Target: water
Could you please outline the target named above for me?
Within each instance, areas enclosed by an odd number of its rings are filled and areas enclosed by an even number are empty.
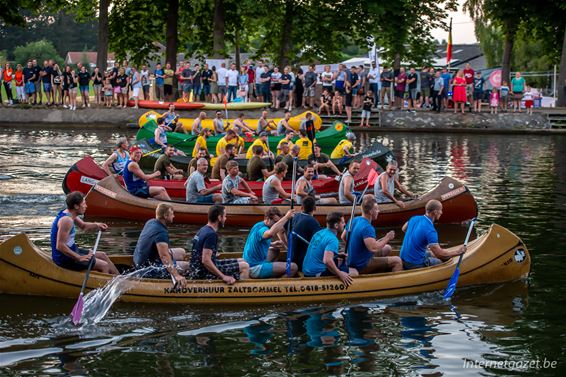
[[[69,324],[68,315],[75,300],[0,295],[0,375],[95,375],[154,376],[171,375],[218,376],[350,375],[363,376],[388,375],[464,376],[477,375],[565,375],[566,327],[563,318],[566,252],[566,227],[562,216],[566,209],[566,136],[551,136],[432,134],[416,133],[361,135],[358,142],[366,146],[375,137],[391,148],[400,161],[402,180],[412,192],[425,192],[447,174],[465,182],[477,198],[480,210],[477,232],[484,232],[491,223],[496,222],[513,230],[525,241],[533,257],[532,272],[528,284],[516,283],[456,290],[452,308],[442,302],[441,292],[383,300],[317,305],[230,307],[201,307],[116,304],[97,325],[77,328]],[[25,230],[38,245],[45,247],[49,244],[49,227],[54,215],[63,204],[61,181],[68,167],[86,153],[102,161],[110,150],[116,137],[135,133],[89,127],[73,130],[37,127],[37,131],[25,131],[26,127],[0,129],[0,225],[0,240]],[[110,224],[110,231],[103,235],[98,249],[109,253],[131,253],[142,224],[122,222]],[[242,250],[247,229],[222,229],[221,249],[226,251]],[[461,244],[466,234],[465,226],[439,226],[441,242],[445,245]],[[198,226],[172,226],[171,237],[174,246],[187,246]],[[95,234],[78,234],[77,240],[80,245],[93,245]],[[537,368],[537,363],[556,362],[555,368]],[[399,247],[401,240],[398,236],[392,245]]]

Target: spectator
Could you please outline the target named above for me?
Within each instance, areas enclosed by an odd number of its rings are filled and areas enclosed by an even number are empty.
[[[75,111],[76,109],[77,86],[78,84],[78,77],[76,74],[75,70],[70,69],[70,66],[69,68],[68,83],[70,104],[69,106],[70,110]]]
[[[175,75],[175,73],[171,67],[171,63],[167,62],[165,68],[163,78],[164,87],[163,96],[166,101],[172,101],[173,99],[173,79]],[[156,80],[156,85],[157,83],[157,78]]]
[[[289,105],[290,91],[291,82],[292,78],[290,74],[289,67],[284,67],[284,71],[279,80],[280,84],[280,95],[276,100],[276,104],[275,108],[278,110],[282,101],[287,107]]]
[[[351,87],[352,102],[351,107],[356,108],[360,107],[357,98],[358,98],[357,94],[361,87],[361,80],[359,74],[358,76],[357,68],[353,65],[350,69],[350,76],[348,77],[349,83],[350,89]],[[350,119],[350,115],[349,118],[347,119]],[[346,102],[348,102],[347,99]]]
[[[53,76],[53,72],[52,68],[47,60],[45,60],[43,67],[40,73],[44,93],[46,97],[46,106],[51,106],[53,99],[53,84],[52,80]]]
[[[331,71],[331,69],[330,65],[325,65],[324,70],[321,74],[322,90],[327,90],[329,94],[334,92],[333,88],[333,84],[334,75]]]
[[[93,88],[95,96],[96,104],[98,105],[102,104],[102,95],[103,77],[98,67],[95,67],[93,72],[92,74]]]
[[[87,72],[86,67],[82,66],[80,71],[78,74],[78,80],[79,88],[82,99],[83,104],[82,105],[83,108],[90,107],[89,100],[89,87],[91,76],[89,72]]]
[[[305,94],[303,106],[305,108],[307,108],[306,101],[309,101],[308,107],[313,108],[315,103],[316,90],[317,80],[317,76],[315,70],[315,65],[311,64],[308,69],[308,70],[304,75],[304,94]],[[327,112],[329,112],[329,105],[327,108]],[[319,114],[322,112],[319,110]],[[322,101],[321,104],[322,107]]]
[[[228,72],[226,68],[226,64],[221,62],[221,66],[217,71],[218,95],[218,102],[222,102],[225,95],[226,96],[227,95],[228,79],[227,74]]]
[[[113,89],[109,77],[104,78],[104,101],[105,107],[110,108],[112,107],[113,93]]]
[[[42,78],[40,74],[41,72],[41,67],[37,64],[37,60],[33,58],[32,63],[32,64],[34,75],[34,88],[33,103],[34,105],[38,104],[41,105],[42,103],[42,95],[41,86]]]
[[[490,111],[491,114],[497,114],[499,105],[499,92],[497,88],[493,87],[489,97]]]
[[[116,106],[119,107],[119,103],[121,96],[121,88],[117,80],[120,71],[120,67],[118,62],[115,62],[114,66],[112,69],[110,77],[111,83],[112,85],[115,98]]]
[[[203,70],[201,74],[202,86],[202,91],[204,95],[205,101],[210,102],[211,102],[211,84],[210,80],[213,74],[212,70],[209,69],[209,66],[206,62],[203,67]]]
[[[67,108],[72,109],[71,102],[70,93],[71,73],[71,69],[69,65],[65,66],[65,70],[62,75],[62,80],[63,102],[63,108]]]
[[[249,60],[247,63],[246,68],[246,72],[248,76],[248,100],[252,101],[251,100],[252,96],[257,99],[257,95],[255,91],[255,68],[253,65],[253,61]]]
[[[433,111],[439,112],[441,111],[445,88],[444,85],[444,81],[441,76],[441,72],[442,71],[438,70],[435,75],[433,86],[432,95],[433,107]]]
[[[257,64],[255,68],[255,94],[258,101],[259,102],[266,102],[266,100],[263,95],[261,76],[264,72],[263,66],[263,62],[261,60],[257,62]]]
[[[304,71],[300,68],[299,68],[296,75],[294,83],[294,95],[292,100],[291,103],[296,105],[294,106],[300,107],[304,107]],[[288,109],[291,110],[291,104]]]
[[[233,62],[230,66],[230,68],[227,72],[227,85],[228,89],[227,100],[228,102],[232,102],[237,96],[238,84],[238,71],[236,70],[236,66]]]
[[[345,122],[348,123],[352,122],[351,121],[352,113],[353,91],[352,84],[347,80],[345,84],[344,100],[346,114],[347,118]]]
[[[368,77],[369,69],[364,69],[366,68],[362,65],[361,64],[358,68],[357,72],[360,79],[360,89],[358,93],[362,92],[366,94],[368,90],[370,90],[369,86]],[[360,98],[360,107],[362,106],[361,103],[362,103]]]
[[[418,79],[416,71],[414,67],[411,67],[406,81],[408,85],[409,93],[408,106],[409,110],[415,110],[416,108],[415,101],[416,103],[417,97],[417,83],[418,85],[417,79]]]
[[[466,87],[467,99],[470,104],[473,104],[474,82],[475,73],[473,69],[471,67],[470,63],[466,63],[465,69],[463,70],[466,83]]]
[[[190,63],[186,62],[184,67],[181,73],[181,77],[183,84],[182,94],[182,98],[184,102],[189,102],[191,89],[192,89],[192,80],[193,72],[190,68]]]
[[[338,110],[339,115],[342,115],[343,98],[338,90],[336,90],[333,97],[332,102],[332,115],[336,115],[336,110]]]
[[[211,99],[212,103],[219,103],[220,101],[219,96],[218,75],[216,71],[216,67],[214,65],[212,68],[212,74],[209,80],[210,81],[211,91]]]
[[[178,93],[182,93],[183,91],[184,82],[182,74],[183,69],[185,68],[185,64],[184,61],[180,61],[175,73],[175,76],[177,76],[177,91]]]
[[[23,71],[24,81],[24,88],[26,96],[25,102],[28,103],[35,92],[35,84],[34,86],[35,75],[31,59],[27,64]],[[0,94],[0,102],[2,101]]]
[[[444,108],[448,108],[448,92],[449,94],[451,87],[450,89],[452,79],[452,75],[450,73],[447,69],[448,68],[443,68],[443,70],[441,76],[444,82],[443,81],[444,86],[443,93],[443,103]]]
[[[126,73],[125,68],[121,67],[119,70],[118,76],[116,78],[116,82],[118,85],[119,90],[118,99],[118,107],[122,106],[122,108],[126,108],[127,103],[128,85],[128,77]]]
[[[424,101],[422,107],[429,108],[431,107],[430,102],[431,92],[431,88],[434,84],[433,79],[433,73],[432,75],[433,70],[426,67],[420,72],[421,94]]]
[[[282,74],[279,72],[279,68],[274,66],[273,73],[271,73],[271,90],[272,104],[272,108],[277,109],[278,109],[280,100],[279,97],[281,90],[281,78]]]
[[[192,85],[193,101],[197,102],[200,101],[201,89],[201,81],[202,75],[199,64],[196,64],[191,78],[192,80]]]
[[[520,72],[516,72],[514,77],[511,81],[511,86],[513,94],[513,112],[517,111],[521,113],[521,101],[523,97],[523,94],[525,90],[525,81]]]
[[[525,101],[525,105],[526,111],[528,115],[533,115],[534,95],[533,91],[527,84],[526,89],[524,95],[522,99]]]
[[[23,103],[25,100],[24,84],[23,75],[23,69],[21,65],[22,64],[17,64],[16,71],[14,75],[14,80],[16,88],[16,92],[18,103]]]
[[[466,90],[467,85],[464,76],[463,70],[458,70],[454,79],[453,88],[453,94],[452,98],[454,102],[454,114],[458,111],[459,106],[463,115],[464,111],[465,104],[467,99]]]
[[[344,95],[345,91],[345,84],[347,77],[346,72],[346,68],[343,64],[339,64],[338,71],[335,75],[334,77],[335,81],[335,87],[338,92],[342,95]]]
[[[249,77],[247,68],[245,66],[241,66],[240,71],[237,78],[238,88],[238,97],[242,98],[243,102],[248,102],[249,100],[248,96],[249,94]]]
[[[150,73],[148,69],[147,65],[142,65],[142,70],[138,73],[140,73],[142,89],[143,93],[143,99],[145,100],[149,100],[150,98],[150,80],[149,75]],[[95,92],[96,94],[96,90],[95,88]],[[98,100],[97,98],[97,102],[98,104]]]
[[[479,113],[481,112],[481,107],[484,94],[483,85],[484,87],[484,81],[485,81],[481,75],[481,71],[477,71],[473,81],[473,111],[475,111]]]
[[[399,73],[395,79],[395,108],[401,109],[405,106],[403,104],[406,85],[407,77],[405,73],[405,69],[401,66]]]
[[[379,85],[380,75],[379,70],[375,61],[372,61],[371,68],[368,73],[367,77],[369,85],[369,90],[371,90],[374,95],[373,107],[377,107],[379,103],[379,94],[380,96]],[[382,100],[382,106],[383,104],[383,98]],[[385,71],[385,66],[384,69]]]
[[[501,86],[500,89],[500,103],[502,111],[507,111],[508,109],[509,93],[510,89],[507,81],[503,81]]]
[[[375,98],[372,91],[370,89],[366,94],[364,98],[362,110],[361,115],[361,120],[360,127],[367,127],[367,128],[371,127],[369,122],[371,115],[371,109]],[[365,121],[365,126],[364,125],[364,119]]]
[[[393,71],[384,65],[380,76],[381,88],[380,96],[381,108],[383,109],[385,105],[385,99],[387,99],[388,107],[390,109],[394,108],[393,103],[394,102],[393,95],[391,87],[394,82],[394,75]]]
[[[328,116],[330,116],[330,107],[332,106],[333,102],[331,94],[325,89],[322,94],[320,101],[320,105],[318,114],[321,115],[324,110],[326,110]]]
[[[63,79],[62,76],[62,72],[58,64],[54,64],[53,69],[53,93],[54,103],[57,105],[63,105],[63,100],[62,83]]]
[[[3,84],[5,89],[9,105],[13,105],[12,81],[13,79],[13,70],[11,67],[10,63],[5,63],[5,64],[2,75],[3,80]]]
[[[263,68],[263,74],[262,72],[260,76],[261,88],[261,94],[264,102],[271,102],[270,90],[271,86],[271,76],[266,65],[264,65]]]
[[[138,109],[139,99],[139,95],[142,88],[141,77],[140,73],[138,72],[136,67],[131,67],[131,85],[133,93],[134,105],[134,109]]]

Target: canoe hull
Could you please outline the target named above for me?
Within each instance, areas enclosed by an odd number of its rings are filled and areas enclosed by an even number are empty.
[[[186,103],[166,102],[143,100],[138,100],[138,107],[148,109],[159,109],[168,110],[170,104],[174,104],[177,109],[184,110],[192,110],[201,109],[205,106],[201,103]],[[127,103],[129,107],[135,106],[135,102],[133,100],[129,100]]]
[[[185,289],[173,289],[170,280],[143,279],[133,284],[132,288],[119,299],[125,302],[167,304],[217,304],[226,305],[304,303],[364,299],[405,295],[445,289],[455,267],[456,257],[438,266],[408,271],[361,276],[354,279],[354,284],[347,288],[335,277],[254,280],[240,281],[230,287],[219,281],[190,281]],[[11,238],[0,244],[0,293],[74,298],[78,295],[84,275],[80,272],[65,270],[52,263],[49,255],[33,245],[24,233]],[[493,224],[487,233],[469,243],[468,250],[463,259],[458,287],[473,285],[502,283],[526,278],[530,270],[531,258],[526,247],[518,237],[503,227]],[[87,290],[101,287],[111,279],[109,275],[93,272],[87,284]]]
[[[431,199],[436,199],[441,201],[443,205],[443,214],[439,221],[441,223],[456,223],[473,218],[477,215],[477,203],[465,185],[453,179],[448,177],[443,179],[437,187],[416,200],[406,202],[406,206],[402,209],[393,204],[380,204],[380,214],[375,224],[379,226],[395,226],[402,225],[413,216],[423,214],[426,203]],[[145,221],[155,216],[155,210],[160,201],[139,198],[130,194],[118,183],[114,177],[107,177],[94,186],[86,196],[87,209],[86,216],[90,218],[114,218],[139,221]],[[227,218],[226,225],[243,226],[251,226],[263,219],[269,205],[226,205]],[[171,202],[175,211],[175,223],[203,225],[207,222],[208,204],[192,204],[177,202]],[[319,205],[314,215],[320,224],[325,224],[327,213],[338,211],[346,215],[350,214],[351,206],[337,205]],[[290,209],[289,205],[277,205],[283,213]],[[360,214],[362,210],[358,207],[355,214]]]

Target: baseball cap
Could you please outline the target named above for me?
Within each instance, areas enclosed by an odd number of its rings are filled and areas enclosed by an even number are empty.
[[[132,148],[131,146],[129,151],[130,153],[131,154],[139,150],[140,151],[142,151],[141,147],[138,145],[133,145]]]
[[[356,138],[355,134],[351,132],[347,132],[349,133],[345,133],[347,134],[345,135],[348,140],[355,140]]]

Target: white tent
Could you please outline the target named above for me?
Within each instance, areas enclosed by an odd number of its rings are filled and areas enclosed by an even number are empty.
[[[343,64],[349,68],[352,66],[359,66],[361,65],[366,66],[370,66],[371,60],[367,57],[355,57],[342,62],[340,63]]]

